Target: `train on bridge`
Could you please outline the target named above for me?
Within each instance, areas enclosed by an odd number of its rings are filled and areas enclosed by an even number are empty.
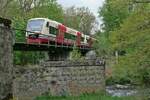
[[[35,43],[40,44],[55,44],[60,45],[71,46],[84,47],[88,48],[92,47],[93,41],[97,39],[95,39],[88,35],[86,35],[74,29],[68,27],[64,25],[63,24],[56,21],[51,20],[46,18],[33,18],[28,21],[27,28],[26,37],[28,45],[29,44]]]

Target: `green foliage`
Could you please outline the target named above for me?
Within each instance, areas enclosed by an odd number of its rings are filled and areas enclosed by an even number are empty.
[[[19,29],[26,30],[26,27],[28,19],[38,17],[51,18],[49,19],[55,20],[61,22],[63,22],[63,10],[61,6],[55,1],[57,0],[42,0],[42,3],[41,1],[27,0],[11,0],[7,6],[3,9],[0,10],[2,12],[1,15],[1,16],[12,19],[12,27],[15,28]],[[15,56],[14,57],[15,64],[23,64],[21,65],[28,64],[35,64],[39,62],[39,59],[44,59],[44,52],[26,52],[14,51]],[[25,32],[24,31],[16,30],[15,33],[15,37],[16,37],[15,41],[18,42],[26,42]],[[5,2],[2,3],[4,4],[0,4],[4,6]],[[5,1],[10,1],[8,0],[7,0]]]
[[[125,73],[121,75],[129,76],[135,84],[141,82],[147,84],[149,84],[150,82],[150,59],[149,61],[150,55],[150,46],[149,48],[150,42],[150,33],[149,35],[150,29],[150,14],[146,11],[139,11],[134,13],[125,20],[124,19],[124,23],[121,26],[120,30],[119,30],[112,32],[111,39],[113,48],[118,50],[122,50],[126,51],[126,55],[120,57],[117,69],[117,72],[123,73]],[[120,77],[120,74],[119,75]]]
[[[19,16],[17,16],[17,18],[16,16],[14,20],[12,20],[12,27],[17,28],[15,29],[20,29],[25,30],[26,28],[27,22],[28,21]],[[15,42],[25,42],[26,41],[25,32],[23,31],[17,30],[13,31],[15,32]]]
[[[99,9],[99,13],[100,17],[102,17],[104,25],[104,31],[108,32],[112,31],[116,28],[119,28],[120,27],[120,23],[122,23],[122,22],[129,14],[129,5],[130,7],[129,3],[130,5],[129,1],[131,0],[125,0],[127,1],[121,0],[106,0],[106,1],[103,7]]]
[[[122,27],[121,29],[116,31],[112,32],[111,41],[113,44],[113,48],[117,48],[116,47],[120,50],[123,49],[133,48],[131,49],[135,48],[137,49],[142,45],[148,46],[150,36],[149,33],[150,30],[149,19],[150,18],[148,13],[147,12],[143,12],[142,15],[140,11],[139,13],[132,14],[129,18],[125,20],[123,24],[121,25]],[[129,50],[128,52],[130,52],[130,49]]]
[[[112,31],[119,29],[121,28],[120,24],[124,22],[122,21],[127,18],[130,14],[129,11],[130,13],[129,7],[130,9],[130,0],[126,0],[126,2],[123,1],[125,0],[106,0],[106,1],[101,9],[100,7],[99,10],[99,17],[102,18],[103,22],[102,26],[100,26],[104,29],[103,30],[102,32],[97,32],[97,33],[96,37],[98,41],[95,45],[95,49],[96,48],[98,53],[100,56],[104,56],[108,55],[111,56],[112,52],[111,44],[110,40],[112,37],[110,36]]]
[[[16,65],[25,65],[30,64],[28,65],[33,64],[38,64],[41,60],[45,59],[45,55],[44,52],[36,52],[38,51],[34,52],[30,52],[24,51],[25,52],[16,51],[14,52],[15,58],[14,56],[14,61]]]
[[[72,60],[79,60],[83,59],[81,53],[78,49],[79,48],[74,47],[72,53],[71,51],[69,59]]]
[[[50,0],[44,0],[48,2],[45,2],[43,1],[41,5],[41,6],[33,8],[29,13],[29,15],[31,18],[38,17],[47,18],[58,21],[59,22],[63,22],[64,18],[63,20],[63,10],[61,6],[56,3],[56,1],[51,1],[53,0],[48,1]]]
[[[97,40],[98,41],[94,42],[94,47],[98,56],[105,56],[109,55],[110,51],[111,53],[110,43],[106,35],[105,34],[107,33],[103,32],[99,32],[96,34],[96,38]]]
[[[112,78],[108,79],[107,83],[108,82],[112,83],[112,79],[115,79],[114,80],[113,82],[118,83],[125,83],[127,82],[135,84],[143,84],[147,85],[150,84],[150,59],[149,61],[150,55],[150,33],[150,14],[149,12],[150,8],[150,4],[148,3],[141,3],[135,4],[137,3],[132,2],[132,0],[127,0],[125,3],[124,0],[106,0],[106,2],[102,8],[100,8],[100,16],[103,17],[104,25],[104,36],[100,35],[98,36],[101,38],[97,39],[103,43],[99,44],[99,48],[102,48],[99,50],[102,54],[104,52],[100,51],[101,49],[104,50],[108,53],[109,52],[107,51],[112,52],[108,54],[113,54],[113,52],[117,51],[120,52],[125,52],[124,55],[119,55],[117,63],[114,64],[112,70]],[[105,46],[101,45],[108,42],[109,43],[104,45],[107,45]],[[108,41],[106,42],[102,42],[104,41]],[[109,65],[107,66],[111,66],[113,65]],[[106,34],[106,39],[105,37]]]
[[[134,97],[114,97],[107,95],[106,95],[99,93],[94,93],[96,94],[92,93],[94,94],[85,94],[78,96],[74,96],[60,97],[46,96],[37,97],[35,100],[136,100],[136,98]]]

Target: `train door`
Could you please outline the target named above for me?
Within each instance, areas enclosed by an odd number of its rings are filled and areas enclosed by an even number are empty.
[[[81,45],[81,34],[82,33],[78,32],[77,33],[76,45],[79,46]]]
[[[66,31],[66,27],[63,25],[59,25],[58,28],[59,31],[56,37],[56,42],[60,44],[63,44],[64,40],[64,34]]]

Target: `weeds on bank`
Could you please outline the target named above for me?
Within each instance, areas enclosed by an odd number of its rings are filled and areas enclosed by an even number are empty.
[[[82,94],[84,95],[76,96],[62,96],[58,97],[54,96],[41,96],[36,98],[35,100],[136,100],[136,98],[134,97],[113,97],[108,95],[100,94]]]

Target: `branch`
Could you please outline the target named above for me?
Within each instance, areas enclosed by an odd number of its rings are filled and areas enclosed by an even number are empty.
[[[4,2],[0,0],[1,7],[0,8],[2,10],[6,8],[7,8],[7,6],[14,0],[8,0],[5,2]]]
[[[134,3],[150,3],[150,0],[144,1],[133,0]]]

